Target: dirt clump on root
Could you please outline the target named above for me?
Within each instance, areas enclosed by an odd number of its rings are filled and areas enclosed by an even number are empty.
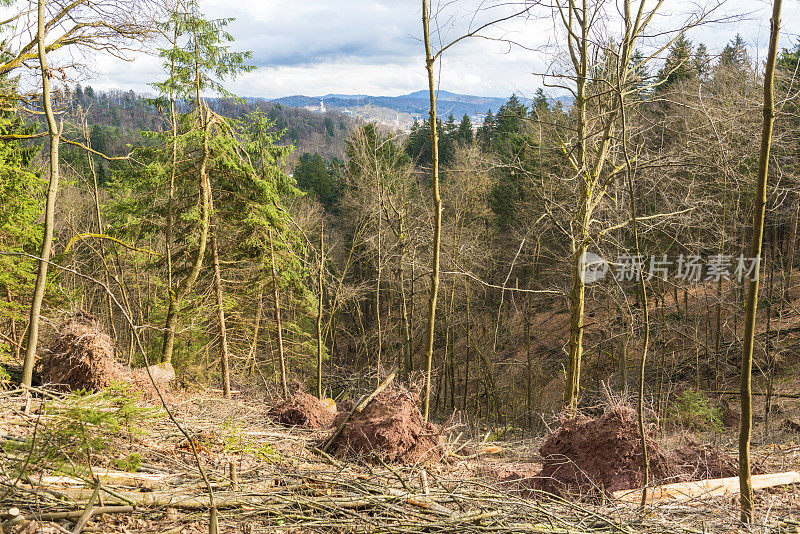
[[[701,444],[694,442],[686,445],[675,450],[673,455],[677,471],[683,474],[686,479],[697,480],[732,477],[739,475],[737,459],[709,444]]]
[[[297,426],[312,429],[324,429],[332,426],[336,413],[335,407],[329,407],[316,397],[298,390],[294,395],[288,399],[277,404],[269,410],[268,415],[279,424],[286,426]]]
[[[546,438],[539,451],[543,459],[542,470],[530,483],[531,488],[557,495],[572,495],[585,496],[638,487],[643,484],[641,440],[636,415],[632,409],[622,406],[614,406],[599,418],[591,418],[580,414],[570,418],[564,415],[560,427]],[[647,443],[650,480],[664,479],[674,472],[674,463],[667,453],[648,434]]]
[[[515,483],[522,490],[537,490],[563,496],[591,498],[621,490],[640,488],[644,482],[641,442],[636,412],[632,408],[617,405],[610,408],[598,419],[579,414],[571,418],[563,416],[560,427],[546,438],[539,451],[543,459],[541,472],[533,478]],[[649,431],[646,436],[648,459],[649,483],[663,483],[734,476],[739,472],[737,459],[710,445],[692,442],[671,452],[664,450]],[[503,482],[514,483],[516,477],[510,477]]]
[[[385,390],[378,395],[360,412],[356,412],[345,425],[340,433],[331,444],[331,452],[341,457],[355,457],[373,461],[375,456],[386,462],[414,465],[420,463],[435,463],[441,459],[440,434],[438,430],[433,424],[425,423],[420,409],[418,396],[403,387]],[[345,420],[340,417],[339,422]]]
[[[100,390],[124,379],[126,375],[125,370],[115,357],[113,340],[100,329],[97,318],[85,312],[78,312],[68,318],[49,346],[44,352],[39,362],[39,369],[43,384],[63,390],[76,390],[80,389],[95,392]]]

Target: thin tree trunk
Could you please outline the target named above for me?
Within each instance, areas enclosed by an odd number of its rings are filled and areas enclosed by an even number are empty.
[[[280,311],[279,294],[277,274],[275,259],[272,229],[270,229],[269,233],[271,265],[272,269],[273,291],[274,308],[276,323],[281,385],[282,389],[283,399],[289,399],[285,357],[282,333],[281,315]]]
[[[192,264],[190,271],[182,281],[176,292],[170,287],[170,299],[162,348],[162,362],[171,362],[174,348],[174,343],[177,327],[179,307],[183,300],[193,287],[200,272],[208,242],[210,222],[210,214],[211,190],[208,172],[208,164],[210,156],[209,144],[208,140],[212,123],[208,112],[203,107],[198,105],[198,114],[203,116],[203,150],[199,174],[201,201],[201,224],[200,239],[197,252]]]
[[[56,121],[51,99],[50,76],[46,55],[45,42],[46,31],[44,17],[44,8],[45,0],[38,0],[37,32],[38,54],[43,86],[43,105],[48,127],[50,167],[49,171],[49,185],[46,199],[45,212],[44,232],[37,275],[30,312],[27,347],[23,365],[22,384],[26,386],[31,386],[38,341],[40,314],[45,291],[46,280],[53,239],[55,202],[57,196],[59,181],[59,153],[60,131]]]
[[[169,93],[170,105],[170,116],[172,135],[171,164],[165,230],[165,249],[167,273],[168,305],[166,327],[162,348],[161,362],[171,361],[174,344],[174,332],[177,325],[177,309],[176,294],[173,288],[174,281],[173,254],[172,246],[174,226],[175,197],[175,184],[178,148],[177,144],[178,128],[174,93],[171,88]],[[174,75],[175,69],[175,61],[171,58],[170,69],[170,76]],[[176,26],[173,36],[173,44],[178,42],[178,30]]]
[[[741,522],[748,524],[753,520],[753,493],[751,477],[750,452],[750,445],[752,430],[752,365],[760,269],[756,269],[754,277],[748,284],[745,329],[742,353],[740,390],[741,416],[739,443],[739,467],[741,514]],[[760,259],[762,248],[769,162],[774,116],[774,80],[782,0],[774,0],[771,22],[771,34],[764,81],[764,99],[762,132],[757,181],[755,195],[753,230],[750,253],[751,259]]]
[[[11,333],[12,343],[12,348],[14,352],[14,357],[15,361],[19,361],[20,353],[21,344],[25,341],[18,337],[18,333],[16,323],[13,313],[10,318]],[[14,300],[9,287],[6,284],[5,288],[6,292],[6,297],[9,304],[13,306]]]
[[[255,370],[257,349],[261,320],[263,312],[263,293],[264,279],[261,278],[258,289],[257,304],[257,308],[253,334],[253,338],[245,365],[246,369],[249,365],[249,375],[252,376]]]
[[[222,282],[221,272],[219,258],[217,228],[217,220],[215,217],[215,223],[211,235],[212,254],[214,277],[214,284],[221,353],[221,369],[223,385],[223,392],[224,398],[230,398],[231,394],[230,381],[230,361],[224,305]],[[210,203],[211,210],[213,211],[213,198]]]
[[[323,310],[323,279],[324,257],[324,221],[321,221],[320,232],[320,251],[318,277],[318,308],[316,330],[317,328],[317,377],[316,392],[319,399],[323,398],[322,378],[323,356],[322,316]]]
[[[465,276],[464,278],[466,307],[466,342],[465,367],[463,399],[463,408],[465,412],[468,410],[468,394],[469,382],[470,360],[471,330],[470,297],[468,282]]]
[[[800,219],[800,196],[795,191],[791,197],[796,207],[792,219],[792,227],[787,254],[786,285],[783,292],[783,300],[788,300],[790,296],[789,292],[791,291],[792,277],[794,267],[798,226],[798,219]]]
[[[764,346],[766,370],[766,391],[764,411],[764,435],[765,439],[769,435],[771,420],[770,422],[773,388],[774,355],[770,349],[770,341],[767,339]],[[775,254],[776,243],[777,223],[773,221],[769,239],[770,243],[768,284],[768,294],[766,310],[767,319],[766,324],[766,332],[772,332],[772,321],[774,290]],[[775,340],[776,345],[780,342],[780,324],[779,322],[778,335]],[[715,391],[719,389],[715,382]]]
[[[650,322],[648,301],[644,273],[640,271],[637,275],[643,315],[643,323],[644,331],[639,371],[639,378],[637,414],[642,452],[642,463],[643,485],[642,497],[640,505],[643,510],[646,504],[647,488],[649,477],[649,465],[644,416],[644,395],[645,373],[650,334]],[[625,106],[623,101],[620,105],[622,119],[623,137],[623,151],[625,156],[628,178],[628,185],[630,201],[630,216],[634,243],[635,257],[639,257],[640,253],[635,194],[633,181],[634,177],[626,144]]]
[[[526,355],[526,413],[527,429],[531,431],[533,418],[532,417],[532,353],[530,313],[527,313],[525,320],[525,333]]]
[[[433,258],[429,302],[429,315],[427,329],[426,373],[425,386],[424,419],[427,423],[429,415],[434,342],[437,299],[438,295],[440,257],[442,208],[439,187],[439,160],[438,139],[436,119],[436,99],[434,75],[434,57],[432,56],[430,40],[428,0],[422,0],[422,16],[430,108],[430,121],[432,150],[431,157],[432,164],[431,173],[433,196],[434,221]]]

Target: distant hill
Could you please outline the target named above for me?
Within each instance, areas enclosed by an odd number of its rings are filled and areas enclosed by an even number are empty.
[[[423,90],[404,95],[395,97],[381,96],[329,94],[320,96],[312,96],[298,95],[279,98],[272,101],[282,105],[292,107],[319,106],[321,99],[326,108],[338,111],[353,111],[357,108],[369,107],[376,108],[382,108],[420,119],[424,118],[428,112],[429,100],[427,91]],[[439,91],[437,101],[439,115],[444,116],[451,114],[458,118],[465,114],[474,117],[484,114],[491,109],[494,114],[507,100],[506,98],[485,97],[452,93],[447,91]]]
[[[130,148],[147,142],[141,131],[157,131],[166,127],[164,113],[149,103],[145,96],[134,92],[117,90],[101,91],[78,85],[70,91],[70,98],[67,105],[68,111],[76,111],[79,106],[87,112],[87,120],[91,129],[91,141],[94,148],[112,156],[126,155]],[[274,122],[273,131],[282,132],[279,144],[293,144],[296,148],[294,158],[305,152],[318,153],[327,159],[345,157],[345,140],[356,121],[334,109],[322,114],[281,105],[264,99],[246,99],[245,103],[224,99],[210,98],[206,101],[214,111],[226,117],[241,118],[258,107]]]

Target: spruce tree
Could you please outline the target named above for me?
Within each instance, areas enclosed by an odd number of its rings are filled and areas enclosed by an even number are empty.
[[[664,64],[658,76],[659,83],[658,88],[663,91],[680,82],[695,77],[696,70],[693,61],[693,45],[685,35],[681,35],[671,46]]]

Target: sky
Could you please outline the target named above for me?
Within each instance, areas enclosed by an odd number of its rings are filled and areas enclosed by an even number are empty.
[[[273,98],[299,94],[314,96],[332,93],[396,96],[426,88],[420,2],[414,0],[200,0],[201,9],[208,18],[235,17],[228,28],[235,38],[235,47],[240,50],[252,50],[256,70],[225,84],[229,90],[240,96]],[[513,93],[530,96],[544,84],[541,75],[558,57],[555,24],[549,11],[533,8],[528,17],[500,23],[485,35],[491,39],[474,38],[462,41],[446,51],[438,72],[441,89],[472,95],[506,97]],[[712,53],[720,51],[738,32],[748,42],[753,57],[764,57],[769,36],[770,0],[729,0],[715,16],[741,15],[737,19],[693,29],[688,35],[693,42],[704,42]],[[139,53],[131,63],[97,55],[91,62],[92,72],[81,83],[97,88],[148,91],[147,82],[163,78],[158,58]],[[441,1],[447,6],[432,25],[443,29],[433,39],[447,42],[470,27],[509,13],[509,6],[486,10],[474,16],[475,7],[488,5],[488,0]],[[666,0],[663,14],[653,22],[657,29],[678,27],[696,6],[707,4],[710,0]],[[781,45],[786,46],[797,41],[800,34],[800,0],[784,0]]]

